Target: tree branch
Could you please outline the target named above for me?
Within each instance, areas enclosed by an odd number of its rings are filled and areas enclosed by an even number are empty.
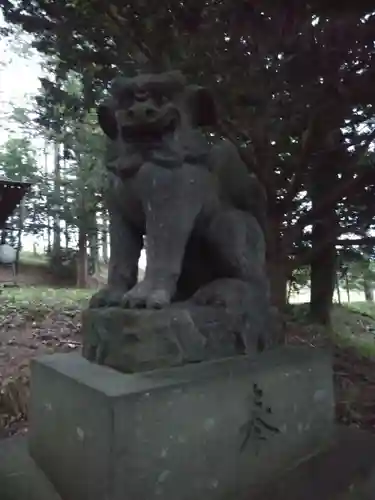
[[[362,238],[356,239],[351,239],[337,240],[336,242],[336,246],[348,247],[353,246],[375,245],[375,237],[366,237]]]
[[[315,248],[310,247],[303,252],[298,255],[296,255],[290,259],[288,267],[290,273],[295,269],[309,264],[314,257],[316,253],[321,251],[328,245],[332,242],[332,238],[322,240]],[[335,247],[341,247],[364,246],[372,244],[375,245],[375,237],[365,237],[360,239],[353,239],[335,240]]]
[[[286,231],[283,238],[285,247],[283,248],[290,248],[294,241],[298,236],[303,228],[312,222],[320,213],[333,204],[337,202],[347,194],[349,190],[357,185],[368,172],[368,169],[364,167],[357,171],[356,172],[357,176],[338,182],[337,186],[317,207],[302,215],[297,222]],[[367,135],[366,140],[364,145],[358,148],[358,153],[352,158],[351,165],[358,164],[366,154],[370,145],[375,138],[375,128],[371,133]]]

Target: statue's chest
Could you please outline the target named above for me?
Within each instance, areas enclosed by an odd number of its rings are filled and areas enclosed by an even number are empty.
[[[144,213],[143,206],[136,181],[136,176],[129,178],[124,182],[115,175],[111,175],[111,177],[106,195],[107,203],[109,206],[113,206],[115,210],[128,220],[133,222],[137,226],[144,226]]]

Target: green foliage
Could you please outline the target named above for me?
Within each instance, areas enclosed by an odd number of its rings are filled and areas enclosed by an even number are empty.
[[[350,289],[359,289],[363,290],[368,284],[369,289],[373,287],[375,283],[375,262],[370,254],[362,249],[345,249],[340,251],[339,256],[339,264],[338,273],[341,286],[349,285]]]
[[[38,179],[38,175],[36,157],[36,152],[29,139],[22,137],[12,137],[0,148],[0,173],[11,180],[20,181],[25,181],[34,182]]]
[[[372,42],[375,16],[371,14],[365,18],[356,12],[318,18],[309,4],[293,5],[293,16],[280,5],[264,1],[255,6],[243,1],[235,5],[228,0],[220,2],[144,2],[140,0],[124,3],[119,0],[87,2],[30,2],[23,0],[16,8],[11,1],[3,7],[6,18],[34,35],[36,47],[55,61],[54,78],[43,83],[51,110],[64,108],[64,116],[92,109],[118,70],[130,74],[135,69],[131,65],[153,68],[180,68],[195,81],[210,86],[218,99],[222,119],[216,132],[228,134],[241,145],[241,152],[249,165],[260,177],[268,191],[270,217],[276,220],[287,253],[301,254],[310,243],[300,244],[304,228],[316,220],[318,207],[309,208],[314,169],[318,166],[323,173],[334,168],[338,191],[335,195],[330,188],[325,196],[334,197],[330,203],[341,210],[340,233],[353,232],[354,219],[360,217],[370,221],[374,214],[373,204],[366,210],[351,216],[345,208],[356,186],[356,207],[364,205],[364,188],[374,177],[373,164],[366,165],[370,175],[364,180],[364,165],[358,176],[359,163],[372,140],[372,107],[374,103],[372,60],[374,53]],[[75,71],[79,78],[82,94],[78,106],[69,89],[63,98],[61,82],[66,81],[71,71]],[[61,118],[54,122],[50,113],[49,119],[56,131],[61,130]],[[299,196],[301,192],[308,192],[304,199]],[[328,201],[322,198],[320,206]]]
[[[77,75],[72,72],[57,85],[53,85],[47,80],[42,80],[43,85],[31,109],[15,108],[13,112],[13,119],[21,129],[21,135],[15,136],[11,135],[0,154],[0,162],[6,175],[13,179],[31,180],[34,184],[27,201],[28,215],[24,232],[37,234],[45,237],[47,231],[55,233],[64,231],[66,250],[56,249],[52,257],[51,268],[59,277],[76,276],[76,263],[71,259],[67,267],[65,256],[66,251],[74,254],[77,231],[83,231],[87,234],[97,231],[96,213],[99,208],[103,212],[101,197],[105,180],[103,175],[104,139],[98,128],[95,113],[86,111],[82,106],[83,90]],[[34,135],[44,139],[45,149],[45,156],[50,163],[52,148],[55,153],[55,163],[53,171],[45,166],[41,152],[36,150],[29,133],[29,129],[34,129]],[[16,228],[18,224],[17,215],[9,223],[10,227]],[[58,72],[52,61],[48,64],[50,71]]]
[[[39,196],[39,187],[41,183],[41,177],[37,160],[37,152],[28,137],[11,137],[0,147],[0,174],[11,180],[18,181],[25,181],[33,183],[31,188],[25,197],[23,203],[25,220],[23,222],[24,230],[30,233],[34,233],[38,232],[41,216],[42,218],[43,204]],[[17,210],[7,223],[8,227],[18,228],[20,224],[19,219],[21,214]]]
[[[290,280],[289,281],[290,291],[293,292],[298,292],[301,288],[305,288],[309,284],[310,274],[310,270],[308,266],[305,266],[294,269]]]
[[[49,189],[47,196],[48,205],[61,204],[60,211],[61,217],[67,224],[88,226],[90,217],[94,216],[101,199],[101,195],[103,184],[103,174],[104,140],[96,122],[96,115],[92,112],[85,111],[83,104],[83,90],[77,75],[73,73],[69,73],[64,80],[60,80],[58,86],[43,79],[43,91],[37,98],[38,123],[42,126],[45,133],[63,145],[64,164],[61,168],[61,179],[59,188],[63,190],[63,197],[59,193],[59,198],[55,200],[56,192]]]

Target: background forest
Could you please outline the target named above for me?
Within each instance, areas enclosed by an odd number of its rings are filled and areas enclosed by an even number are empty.
[[[360,11],[345,7],[339,11],[299,2],[283,7],[273,2],[222,1],[159,2],[85,1],[16,1],[1,0],[0,4],[6,21],[2,34],[27,59],[34,47],[42,56],[44,73],[38,95],[30,97],[28,108],[15,107],[9,116],[4,117],[9,127],[8,139],[0,146],[0,166],[4,175],[16,180],[29,180],[34,184],[21,209],[9,222],[8,241],[12,240],[21,223],[24,234],[42,238],[51,268],[57,273],[71,273],[71,279],[80,287],[86,286],[89,276],[95,276],[108,260],[108,219],[102,200],[102,189],[106,181],[103,168],[103,139],[96,122],[95,108],[117,72],[131,73],[145,65],[158,69],[179,68],[193,81],[210,87],[218,99],[221,121],[214,134],[229,136],[236,144],[249,169],[256,173],[266,188],[268,199],[268,263],[273,301],[279,306],[285,305],[293,288],[309,283],[311,287],[310,313],[317,322],[328,323],[334,288],[340,284],[363,289],[368,300],[372,300],[375,215],[374,93],[375,79],[374,48],[375,14],[365,6]],[[17,123],[18,133],[12,132],[10,123]]]

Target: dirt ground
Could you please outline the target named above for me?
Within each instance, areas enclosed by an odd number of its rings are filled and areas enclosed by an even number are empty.
[[[294,344],[307,344],[311,346],[320,346],[329,345],[333,353],[334,382],[336,401],[336,418],[340,423],[360,428],[375,433],[375,305],[370,307],[364,303],[364,307],[354,306],[352,310],[342,306],[335,306],[332,315],[333,330],[329,333],[316,325],[309,324],[304,312],[305,306],[294,306],[293,314],[286,317],[287,342]],[[360,312],[364,308],[366,312]],[[369,310],[372,315],[367,314]]]
[[[29,392],[29,362],[35,356],[56,352],[71,352],[81,348],[80,327],[80,312],[92,292],[66,290],[62,291],[47,289],[29,289],[27,294],[23,290],[6,292],[0,295],[0,437],[27,432],[27,404]],[[375,362],[367,355],[362,354],[348,342],[333,346],[334,354],[334,377],[337,405],[337,419],[343,423],[363,428],[375,433]],[[288,344],[306,344],[317,347],[328,342],[325,332],[301,319],[293,310],[293,314],[284,316]],[[352,334],[358,338],[362,335],[370,336],[370,341],[375,345],[371,328],[375,329],[375,320],[369,317],[349,312],[345,309],[345,324],[349,324]],[[352,331],[357,327],[357,332]]]
[[[20,263],[19,268],[18,274],[16,278],[17,282],[20,286],[44,286],[53,285],[55,281],[51,273],[48,269],[46,265],[42,264],[36,264]],[[5,283],[14,281],[12,270],[9,266],[1,265],[0,266],[0,283]]]
[[[26,427],[25,423],[27,412],[29,369],[30,360],[36,356],[58,352],[70,352],[80,348],[81,344],[79,335],[80,327],[80,312],[91,292],[64,290],[63,297],[58,289],[40,289],[28,289],[28,294],[22,291],[12,290],[7,291],[0,295],[0,432],[3,436],[24,431]]]

